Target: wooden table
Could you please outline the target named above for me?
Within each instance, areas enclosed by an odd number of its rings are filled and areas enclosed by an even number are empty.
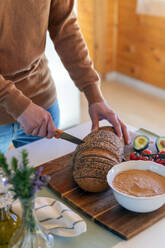
[[[74,209],[74,211],[83,217],[87,224],[87,232],[77,237],[72,238],[56,237],[56,248],[113,248],[156,248],[164,248],[165,240],[164,229],[165,231],[165,219],[158,222],[149,228],[128,241],[124,241],[101,226],[95,223],[88,218],[84,216],[78,211]],[[29,153],[29,160],[31,165],[37,166],[46,162],[62,156],[75,150],[75,145],[63,140],[59,140],[53,139],[50,140],[46,139],[42,139],[42,140],[35,142],[18,149],[14,149],[6,153],[9,162],[12,156],[20,157],[20,152],[22,148],[26,149]],[[81,138],[87,135],[90,131],[91,123],[85,123],[71,129],[67,130],[69,133]],[[62,201],[56,194],[47,188],[45,188],[38,194],[41,196],[45,196],[57,199]],[[103,125],[107,124],[104,120],[101,124]],[[133,131],[136,130],[133,128],[129,128]],[[63,202],[70,207],[67,202]]]

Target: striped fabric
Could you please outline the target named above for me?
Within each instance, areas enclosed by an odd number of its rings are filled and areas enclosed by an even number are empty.
[[[86,224],[82,218],[65,205],[59,201],[50,198],[44,197],[37,197],[35,201],[35,206],[36,214],[41,224],[42,225],[50,232],[56,235],[68,237],[78,236],[82,233],[86,232],[87,226],[86,228]],[[13,203],[12,210],[21,217],[21,206],[18,200]]]

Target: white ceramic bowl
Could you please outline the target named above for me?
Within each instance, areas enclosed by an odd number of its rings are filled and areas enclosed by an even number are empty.
[[[127,209],[135,212],[142,213],[151,212],[158,209],[165,204],[165,194],[158,195],[149,197],[138,197],[129,195],[121,192],[116,189],[113,185],[113,180],[116,175],[121,172],[126,170],[135,169],[146,170],[150,170],[156,173],[165,177],[165,166],[149,161],[144,161],[140,160],[136,161],[131,160],[131,161],[124,162],[114,166],[110,170],[107,175],[107,180],[110,187],[112,188],[114,196],[118,203],[122,206]]]

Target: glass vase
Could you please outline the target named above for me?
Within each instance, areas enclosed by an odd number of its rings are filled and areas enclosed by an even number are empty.
[[[42,227],[37,219],[36,214],[34,208],[34,199],[20,199],[20,200],[22,207],[23,215],[22,213],[22,218],[20,226],[16,231],[12,237],[9,244],[9,248],[53,248],[55,247],[54,240],[54,235],[50,234]]]
[[[8,186],[6,183],[6,179],[1,170],[0,171],[0,248],[8,248],[8,245],[11,238],[13,234],[20,224],[20,218],[15,214],[11,211],[11,205],[13,201],[13,197],[10,191],[8,191]]]

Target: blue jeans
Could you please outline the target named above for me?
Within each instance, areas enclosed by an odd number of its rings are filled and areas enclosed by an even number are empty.
[[[30,135],[26,135],[18,122],[13,124],[0,126],[0,153],[5,153],[8,149],[12,141],[15,148],[19,147],[35,141],[36,141],[43,138],[42,137],[36,136],[37,137]],[[56,127],[59,127],[60,115],[60,114],[58,102],[57,99],[54,104],[46,110],[51,114],[51,115]]]

